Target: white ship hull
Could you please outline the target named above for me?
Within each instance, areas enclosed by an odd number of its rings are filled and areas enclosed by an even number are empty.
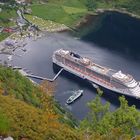
[[[138,99],[140,99],[140,97],[137,96],[133,94],[129,94],[130,91],[126,91],[130,89],[121,90],[123,89],[118,89],[114,87],[109,85],[107,87],[107,85],[103,83],[98,81],[99,80],[94,79],[89,76],[79,72],[76,70],[68,66],[67,66],[60,62],[55,59],[55,57],[53,57],[53,63],[59,66],[60,67],[64,68],[65,71],[66,69],[66,71],[71,73],[83,79],[89,80],[88,81],[92,84],[97,84],[95,85],[100,86],[106,89],[110,90],[114,92],[128,96]]]

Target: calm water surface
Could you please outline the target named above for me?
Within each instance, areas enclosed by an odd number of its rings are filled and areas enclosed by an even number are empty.
[[[55,50],[62,48],[72,50],[82,55],[90,58],[94,61],[99,64],[119,70],[121,70],[126,73],[128,73],[134,76],[136,80],[140,80],[140,64],[139,60],[130,59],[129,57],[121,54],[121,55],[115,51],[102,47],[82,41],[65,34],[51,33],[52,34],[47,34],[46,37],[31,42],[26,46],[27,52],[24,53],[19,50],[18,49],[16,53],[21,55],[21,57],[14,56],[13,59],[12,64],[14,65],[23,67],[29,70],[34,74],[42,76],[51,78],[54,77],[55,73],[52,63],[52,55]],[[83,119],[87,114],[89,110],[87,106],[87,102],[88,102],[95,98],[96,94],[97,94],[96,91],[91,85],[84,81],[72,75],[65,72],[63,72],[58,78],[56,81],[57,85],[56,87],[55,98],[59,101],[61,105],[70,111],[71,111],[74,116],[79,119]],[[107,91],[105,91],[105,93],[101,99],[104,104],[108,100],[111,104],[111,108],[112,110],[116,108],[119,104],[118,99],[118,95],[115,94]],[[71,91],[73,90],[83,89],[85,91],[84,92],[83,96],[71,105],[66,105],[66,101],[69,96],[71,95]],[[128,99],[130,104],[134,104],[138,106],[139,108],[138,101],[130,98],[128,98]],[[3,59],[7,59],[7,56],[1,55],[0,58]]]

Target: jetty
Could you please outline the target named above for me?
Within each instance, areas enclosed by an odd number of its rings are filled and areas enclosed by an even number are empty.
[[[22,69],[18,69],[19,72],[24,76],[31,78],[33,78],[41,80],[46,80],[51,82],[55,81],[64,69],[65,68],[61,68],[59,72],[53,77],[55,78],[49,79],[51,78],[42,77],[34,74],[30,74],[25,71]]]

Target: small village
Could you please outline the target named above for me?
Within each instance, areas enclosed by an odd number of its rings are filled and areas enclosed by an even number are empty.
[[[5,39],[0,42],[0,54],[15,55],[15,50],[19,48],[25,52],[26,50],[23,48],[27,45],[28,41],[34,40],[35,41],[39,38],[45,36],[46,33],[51,32],[58,32],[66,30],[70,29],[69,28],[63,24],[56,23],[52,21],[46,20],[44,20],[40,18],[35,16],[31,16],[32,10],[29,8],[22,7],[25,6],[29,6],[31,2],[30,0],[16,0],[16,4],[19,5],[20,5],[16,12],[17,16],[13,19],[8,19],[12,22],[12,26],[6,27],[4,27],[0,26],[0,33],[5,35],[6,34],[8,35]],[[2,5],[5,4],[1,2],[0,4]],[[0,11],[1,12],[2,12],[2,8]],[[10,57],[11,59],[11,56]]]

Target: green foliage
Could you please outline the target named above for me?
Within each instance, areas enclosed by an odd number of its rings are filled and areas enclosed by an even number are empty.
[[[139,9],[140,5],[140,1],[138,0],[87,0],[87,3],[86,4],[89,10],[94,10],[98,8],[108,9],[109,8],[124,9],[127,11],[131,12],[138,15],[140,14],[140,7]]]
[[[138,0],[122,0],[124,1],[120,0],[119,1],[115,3],[115,7],[118,8],[124,8],[130,12],[135,13],[133,14],[138,14],[139,16],[140,12],[140,7],[139,9],[140,5],[140,1]]]
[[[10,122],[6,116],[5,114],[4,116],[4,114],[1,110],[0,108],[0,133],[4,135],[8,133],[10,128]]]
[[[114,112],[113,113],[112,120],[114,120],[114,127],[118,127],[122,129],[122,130],[125,134],[129,134],[133,136],[134,134],[135,136],[136,132],[140,131],[140,112],[137,110],[136,110],[135,106],[128,106],[128,102],[127,101],[124,97],[120,97],[120,108],[119,108]]]
[[[70,7],[81,8],[86,8],[85,4],[86,0],[48,0],[49,3],[57,4],[58,5],[62,5]]]
[[[86,129],[89,131],[99,132],[99,133],[103,134],[108,132],[112,127],[110,123],[111,115],[109,111],[109,107],[110,105],[111,104],[107,103],[104,105],[102,105],[100,98],[100,96],[97,96],[93,102],[92,100],[89,104],[88,102],[88,105],[90,109],[90,113],[88,117],[81,123],[81,129],[87,128]]]
[[[70,0],[72,1],[64,0],[49,0],[49,3],[52,3],[59,4],[71,7],[78,7],[82,8],[87,7],[89,11],[90,10],[94,10],[98,8],[106,8],[104,9],[109,8],[126,8],[126,10],[127,10],[134,13],[139,14],[140,14],[140,1],[138,0]]]
[[[40,106],[40,96],[39,92],[40,93],[39,89],[35,86],[26,78],[21,76],[17,71],[13,71],[12,69],[8,68],[7,68],[0,66],[0,86],[3,88],[1,89],[5,95],[5,93],[11,96],[14,96],[16,98],[26,102],[29,104],[31,104],[35,106]]]
[[[108,103],[102,104],[101,102],[100,95],[97,95],[96,99],[87,104],[90,108],[90,112],[87,118],[82,121],[78,130],[75,129],[75,120],[54,101],[52,97],[47,95],[43,87],[39,88],[35,86],[26,78],[21,76],[17,71],[13,71],[12,69],[3,67],[1,65],[0,70],[0,134],[6,135],[10,135],[17,139],[20,137],[26,137],[32,140],[38,140],[42,139],[43,140],[47,139],[54,140],[66,140],[64,139],[73,140],[86,140],[84,139],[92,140],[96,139],[101,140],[116,140],[120,139],[127,140],[134,136],[139,132],[140,128],[140,114],[138,110],[136,110],[135,106],[128,106],[128,103],[124,97],[120,97],[120,107],[113,112],[110,111],[110,104]]]
[[[6,38],[11,34],[8,33],[1,33],[0,36],[0,41],[4,40]]]
[[[7,132],[6,130],[5,135],[10,135],[16,139],[17,139],[20,137],[26,137],[30,139],[31,140],[44,140],[47,138],[56,138],[56,140],[63,140],[67,139],[72,140],[78,140],[78,137],[77,137],[75,132],[68,126],[64,124],[59,122],[59,116],[53,112],[52,111],[50,106],[48,106],[47,111],[47,112],[41,109],[37,108],[34,107],[27,104],[26,103],[16,99],[12,98],[8,96],[4,96],[0,95],[0,106],[7,118],[9,118],[11,123],[9,132]],[[0,133],[2,133],[3,129],[7,122],[5,120],[3,116],[2,117],[0,116],[0,126]],[[2,126],[2,132],[1,130],[1,125]]]
[[[31,140],[43,140],[47,139],[58,140],[66,140],[64,139],[73,140],[78,140],[78,136],[76,134],[74,127],[74,122],[72,125],[72,122],[68,117],[66,113],[57,105],[51,96],[48,96],[46,92],[42,90],[42,88],[34,85],[26,78],[20,75],[17,71],[13,71],[12,69],[0,66],[0,121],[0,134],[8,136],[9,135],[15,138],[16,139],[23,138],[21,137],[29,138]]]
[[[128,103],[124,97],[121,97],[119,98],[120,102],[120,107],[116,110],[114,112],[110,112],[109,107],[109,103],[107,103],[104,105],[102,104],[99,96],[98,95],[95,99],[88,104],[91,111],[87,118],[82,121],[80,129],[83,131],[85,131],[87,133],[91,133],[93,132],[101,135],[104,137],[108,137],[108,135],[112,135],[112,137],[114,137],[118,135],[118,137],[128,137],[136,135],[140,130],[140,112],[137,110],[136,110],[135,106],[128,106]]]
[[[87,0],[87,4],[86,5],[89,11],[95,10],[97,8],[97,4],[98,3],[94,2],[94,0]]]

